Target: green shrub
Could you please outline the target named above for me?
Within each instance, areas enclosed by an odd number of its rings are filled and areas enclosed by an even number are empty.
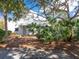
[[[76,40],[79,40],[79,20],[76,20],[75,23],[75,30],[74,33],[75,31],[75,36]]]
[[[3,43],[3,38],[5,35],[5,31],[1,29],[0,30],[0,43]],[[8,31],[8,37],[11,33],[11,31]]]
[[[0,42],[1,42],[5,34],[5,31],[1,29],[0,30]]]
[[[50,27],[47,27],[43,26],[45,27],[40,26],[39,30],[38,28],[38,33],[36,35],[38,38],[39,39],[45,42],[49,42],[53,41],[54,37],[53,38],[53,34]]]
[[[55,21],[57,20],[49,17],[47,21],[48,21],[48,24],[45,26],[41,25],[43,26],[39,25],[38,26],[35,22],[35,24],[33,23],[27,26],[30,28],[28,29],[34,32],[32,33],[36,32],[36,34],[35,34],[38,38],[39,39],[45,42],[58,41],[60,40],[65,41],[72,41],[76,39],[78,40],[79,38],[79,20],[65,20]]]

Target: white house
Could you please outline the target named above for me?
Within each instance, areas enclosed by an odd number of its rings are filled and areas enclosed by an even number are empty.
[[[22,18],[15,22],[13,21],[8,21],[8,30],[12,30],[10,31],[15,32],[18,34],[29,34],[28,30],[26,28],[25,30],[23,26],[26,25],[33,23],[41,24],[39,23],[44,24],[46,22],[42,22],[46,20],[44,17],[40,16],[37,15],[36,12],[34,12],[31,10],[26,16],[25,18]]]

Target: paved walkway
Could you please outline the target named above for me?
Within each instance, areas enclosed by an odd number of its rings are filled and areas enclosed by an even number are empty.
[[[61,49],[53,49],[49,51],[45,51],[41,49],[37,49],[23,48],[0,48],[0,59],[79,59],[79,54],[75,54],[72,52],[65,51]]]

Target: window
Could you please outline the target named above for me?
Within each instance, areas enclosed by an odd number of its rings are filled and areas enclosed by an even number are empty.
[[[15,28],[15,31],[19,31],[19,28]]]

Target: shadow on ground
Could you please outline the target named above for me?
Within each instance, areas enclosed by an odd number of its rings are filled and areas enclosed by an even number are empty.
[[[17,40],[10,41],[10,43],[8,42],[7,46],[4,48],[0,48],[0,59],[79,59],[79,43],[75,42],[61,42],[56,46],[55,47],[56,43],[55,45],[54,42],[52,44],[46,45],[45,43],[45,45],[36,40],[30,39],[31,40],[26,40],[24,39],[20,41],[21,40],[17,38]],[[26,45],[32,45],[34,48],[25,47],[24,49],[24,47],[20,47],[19,44],[23,44],[25,42]]]
[[[25,48],[1,48],[0,51],[0,59],[79,59],[79,48],[77,47],[73,47],[75,48],[69,47],[71,48],[68,47],[67,49],[63,48],[65,49],[57,48],[49,50],[45,51],[47,50],[40,49],[36,49],[35,47],[35,49]]]

